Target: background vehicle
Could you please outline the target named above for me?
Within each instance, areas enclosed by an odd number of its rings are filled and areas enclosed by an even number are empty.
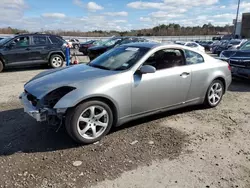
[[[199,43],[199,44],[204,47],[206,51],[209,51],[211,46],[212,43],[213,45],[213,41],[206,41]]]
[[[209,107],[216,107],[221,101],[223,96],[231,82],[231,73],[228,63],[218,60],[206,54],[188,47],[177,45],[166,45],[154,43],[130,43],[110,50],[98,57],[88,64],[83,64],[65,68],[43,72],[36,76],[24,86],[25,92],[21,94],[20,98],[24,106],[25,111],[38,121],[45,121],[50,117],[63,121],[65,116],[65,124],[68,134],[76,141],[80,143],[87,144],[95,142],[99,140],[108,133],[112,126],[118,126],[132,120],[163,111],[184,107],[190,105],[203,104]]]
[[[115,47],[117,47],[124,44],[139,42],[146,42],[147,40],[143,38],[135,37],[113,37],[105,42],[101,45],[88,48],[88,54],[87,54],[89,57],[91,61],[103,53]]]
[[[81,52],[85,55],[87,55],[87,52],[88,48],[92,47],[93,46],[99,46],[104,42],[100,40],[91,40],[89,41],[88,41],[84,43],[80,43],[79,52]]]
[[[250,51],[250,41],[246,41],[246,42],[242,44],[243,45],[238,48],[239,49],[233,48],[228,49],[230,50],[225,50],[220,53],[220,58],[224,60],[227,60],[232,56],[238,51]]]
[[[74,49],[79,49],[80,43],[78,39],[74,38],[73,38],[69,40],[70,43]]]
[[[232,68],[232,75],[236,77],[247,78],[245,79],[250,79],[250,49],[248,50],[241,50],[237,51],[234,55],[230,57],[229,62],[229,63]]]
[[[222,51],[230,49],[236,49],[240,47],[246,40],[232,39],[233,40],[225,41],[220,45],[216,48],[215,53],[219,56]]]
[[[204,52],[205,52],[205,48],[197,43],[195,42],[188,42],[176,41],[175,43],[180,45],[189,46],[187,47],[193,48],[199,51]]]
[[[61,37],[56,35],[38,34],[22,34],[18,35],[13,36],[15,37],[6,38],[0,41],[0,73],[4,68],[16,66],[32,65],[49,64],[52,68],[62,67],[65,59],[65,45],[64,47],[65,42]]]

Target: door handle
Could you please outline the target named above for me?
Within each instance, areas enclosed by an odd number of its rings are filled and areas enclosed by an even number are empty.
[[[184,72],[179,76],[189,76],[191,74],[188,72]]]
[[[28,51],[31,49],[29,48],[24,49]]]

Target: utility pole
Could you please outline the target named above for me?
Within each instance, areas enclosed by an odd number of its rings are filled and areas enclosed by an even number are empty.
[[[239,10],[240,4],[240,0],[238,0],[238,3],[236,16],[234,30],[234,38],[236,34],[237,25],[238,19]]]

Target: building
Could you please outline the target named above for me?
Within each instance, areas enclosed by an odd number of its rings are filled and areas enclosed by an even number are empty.
[[[249,38],[250,40],[250,13],[243,13],[242,16],[242,23],[241,32],[241,36],[244,38]]]

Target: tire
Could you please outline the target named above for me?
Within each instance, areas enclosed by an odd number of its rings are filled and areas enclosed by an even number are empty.
[[[100,101],[87,101],[89,102],[82,103],[77,106],[74,108],[69,110],[66,114],[65,124],[66,130],[70,137],[77,142],[81,144],[91,144],[96,142],[102,139],[110,130],[113,124],[113,115],[112,111],[109,106],[105,103]],[[82,121],[79,120],[81,117]],[[96,134],[93,133],[96,132]]]
[[[0,59],[0,72],[2,72],[4,68],[4,65],[2,61]]]
[[[74,47],[74,49],[78,49],[77,50],[79,49],[79,45],[77,43]]]
[[[61,55],[57,54],[55,54],[50,57],[50,62],[49,63],[52,68],[58,68],[63,66],[64,62],[64,61]]]
[[[213,81],[208,88],[206,94],[204,104],[206,107],[211,108],[215,107],[219,105],[222,99],[224,94],[225,88],[224,84],[219,80],[217,79]]]

